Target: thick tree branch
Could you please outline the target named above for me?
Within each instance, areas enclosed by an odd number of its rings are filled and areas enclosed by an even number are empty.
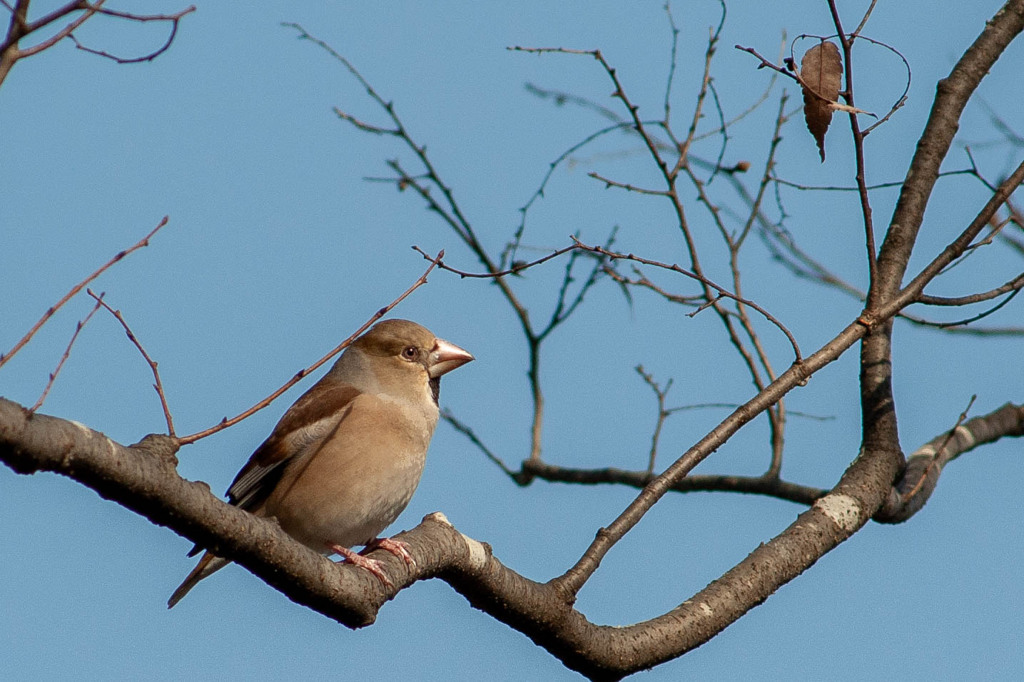
[[[574,669],[594,679],[616,679],[682,655],[715,635],[853,533],[869,518],[863,496],[866,480],[878,478],[859,458],[844,476],[837,490],[818,499],[774,540],[762,546],[719,579],[663,615],[627,627],[595,626],[565,600],[556,582],[541,584],[524,578],[498,562],[487,545],[462,535],[440,514],[432,514],[413,530],[400,535],[417,559],[415,570],[383,550],[376,554],[399,587],[392,590],[356,567],[332,562],[294,541],[274,524],[223,503],[210,494],[208,485],[183,480],[176,472],[175,442],[166,436],[149,436],[137,445],[127,448],[80,424],[30,412],[17,404],[0,398],[0,459],[20,474],[49,471],[68,476],[149,519],[238,562],[292,599],[352,628],[372,624],[380,607],[399,590],[422,578],[441,577],[474,605],[525,634]],[[1010,421],[1002,418],[982,437],[991,440]],[[1017,434],[1021,429],[1021,408],[1015,408]],[[976,431],[974,419],[961,427]]]
[[[941,434],[916,450],[908,459],[905,469],[890,490],[886,503],[872,519],[881,523],[896,523],[905,521],[922,509],[936,487],[944,466],[960,456],[983,445],[1008,437],[1024,437],[1024,406],[1008,403],[991,413],[971,419],[947,433]],[[670,487],[671,492],[729,492],[767,496],[808,506],[827,494],[829,490],[799,484],[768,476],[750,476],[724,475],[689,475]],[[505,472],[514,477],[526,475],[548,481],[581,485],[611,484],[642,488],[654,478],[647,471],[612,468],[584,469],[559,466],[542,462],[523,462],[523,472]]]
[[[900,523],[907,520],[923,507],[936,487],[944,466],[961,455],[982,445],[1007,437],[1024,437],[1024,406],[1008,403],[992,413],[971,419],[959,425],[949,432],[938,436],[911,454],[901,478],[891,491],[885,505],[875,516],[875,520],[884,523]]]

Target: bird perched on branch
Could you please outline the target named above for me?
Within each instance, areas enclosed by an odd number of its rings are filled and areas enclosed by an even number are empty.
[[[420,480],[429,444],[439,416],[438,401],[440,377],[474,359],[470,353],[437,337],[421,325],[405,320],[384,320],[350,344],[328,373],[287,410],[268,438],[255,451],[227,491],[229,503],[259,516],[275,518],[285,532],[307,546],[324,554],[339,553],[346,561],[369,570],[390,586],[378,562],[349,549],[364,544],[369,549],[383,548],[413,564],[404,542],[377,537],[406,508]],[[168,607],[173,607],[193,586],[230,562],[207,551],[169,600]],[[196,545],[190,556],[204,549]]]

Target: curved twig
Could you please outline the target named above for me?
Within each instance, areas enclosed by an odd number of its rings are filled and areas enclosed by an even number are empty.
[[[792,333],[781,322],[765,309],[748,299],[735,295],[702,275],[686,270],[675,264],[670,264],[648,259],[631,254],[618,253],[599,246],[593,246],[587,245],[575,238],[571,237],[576,245],[582,249],[605,256],[612,260],[627,260],[671,271],[685,276],[712,288],[722,297],[728,298],[748,306],[755,310],[780,330],[789,341],[794,352],[794,363],[800,363],[803,358],[797,342]]]
[[[158,395],[164,415],[168,430],[168,436],[175,438],[175,431],[172,418],[158,369],[157,362],[153,360],[129,326],[120,311],[112,308],[103,299],[103,294],[97,295],[91,290],[86,291],[96,302],[96,306],[101,306],[113,315],[123,328],[127,336],[143,357],[149,366],[154,377],[154,387]]]

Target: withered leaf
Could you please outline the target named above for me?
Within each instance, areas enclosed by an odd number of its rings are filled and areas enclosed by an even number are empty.
[[[800,76],[807,87],[803,87],[804,111],[807,126],[817,143],[822,162],[825,160],[824,138],[831,121],[833,108],[830,104],[838,99],[842,74],[842,61],[838,47],[834,43],[823,41],[805,53],[801,61]]]

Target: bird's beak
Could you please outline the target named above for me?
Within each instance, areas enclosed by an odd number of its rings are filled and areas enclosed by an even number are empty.
[[[430,353],[428,363],[428,371],[430,378],[435,379],[473,360],[475,356],[450,342],[437,338]]]

